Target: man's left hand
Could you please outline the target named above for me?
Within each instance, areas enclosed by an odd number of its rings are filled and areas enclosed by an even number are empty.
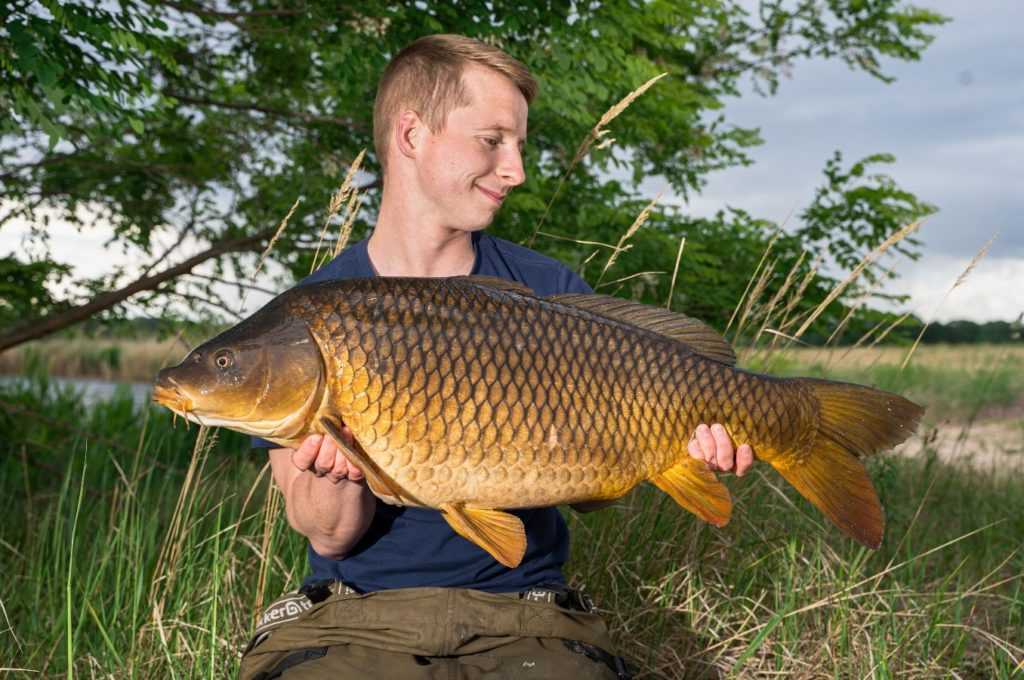
[[[742,477],[752,466],[754,459],[752,448],[747,444],[742,444],[735,451],[732,440],[724,427],[717,423],[709,427],[706,423],[698,426],[688,445],[688,451],[691,457],[704,460],[712,471],[721,472],[731,472]]]

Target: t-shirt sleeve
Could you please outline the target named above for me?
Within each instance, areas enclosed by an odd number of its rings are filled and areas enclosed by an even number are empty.
[[[254,436],[251,439],[251,447],[255,449],[261,449],[282,448],[280,444]]]

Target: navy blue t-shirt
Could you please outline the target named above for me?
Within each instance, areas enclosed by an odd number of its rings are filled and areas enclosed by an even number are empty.
[[[391,506],[377,499],[375,516],[365,535],[342,561],[321,556],[309,547],[309,560],[312,573],[304,582],[309,583],[324,579],[338,579],[364,592],[386,589],[416,587],[467,587],[493,592],[523,591],[535,585],[564,583],[562,567],[568,556],[568,532],[566,524],[556,507],[513,511],[523,522],[527,538],[527,549],[521,564],[513,570],[503,566],[481,548],[456,534],[436,510]],[[591,293],[590,287],[569,268],[553,259],[507,241],[478,232],[473,234],[475,260],[471,274],[496,276],[523,283],[542,296],[560,293]],[[356,244],[299,283],[337,279],[374,276],[365,240]],[[276,447],[273,443],[255,437],[253,447]]]

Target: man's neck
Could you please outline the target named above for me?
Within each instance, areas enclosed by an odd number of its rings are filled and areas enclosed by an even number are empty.
[[[475,257],[471,233],[452,229],[427,218],[404,214],[399,211],[387,209],[388,202],[382,200],[382,207],[374,230],[367,245],[369,258],[376,273],[381,276],[445,277],[470,274],[474,265]]]

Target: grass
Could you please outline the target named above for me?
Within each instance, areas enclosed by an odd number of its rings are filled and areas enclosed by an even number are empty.
[[[647,486],[630,495],[622,507],[574,519],[574,578],[598,593],[620,648],[628,652],[647,677],[679,678],[768,677],[950,677],[1011,678],[1024,655],[1018,632],[1024,624],[1021,575],[1024,567],[1019,540],[1024,524],[1018,500],[1024,486],[1024,476],[978,475],[929,457],[874,461],[872,472],[888,512],[888,532],[883,548],[875,554],[840,536],[772,472],[758,467],[751,477],[730,483],[737,502],[732,523],[720,531],[681,517],[670,501]]]
[[[265,461],[249,454],[247,438],[225,431],[197,440],[197,428],[173,427],[169,414],[140,412],[127,393],[87,410],[70,391],[49,391],[37,381],[3,387],[3,431],[9,447],[0,467],[4,520],[0,543],[0,573],[8,574],[2,596],[7,619],[0,627],[0,669],[30,677],[223,677],[234,672],[256,609],[296,583],[305,567],[305,544],[288,529],[282,513],[273,513]],[[269,562],[269,577],[257,588],[264,565],[264,533],[270,534],[274,556]]]
[[[701,525],[653,487],[640,487],[615,507],[586,515],[567,514],[573,531],[572,557],[566,573],[597,599],[621,649],[645,678],[894,677],[1022,678],[1024,651],[1018,631],[1024,629],[1024,561],[1019,540],[1024,533],[1024,469],[985,472],[944,461],[928,450],[923,456],[875,458],[870,469],[887,511],[888,529],[882,551],[871,553],[841,535],[768,468],[728,482],[737,501],[732,523],[722,530]],[[225,430],[207,435],[172,423],[168,412],[139,410],[125,393],[87,409],[70,390],[53,390],[38,378],[0,386],[0,421],[7,452],[0,463],[2,529],[0,533],[0,573],[9,575],[0,594],[0,665],[12,677],[223,677],[233,673],[258,610],[305,575],[305,542],[287,527],[277,491],[271,489],[264,456],[250,453],[245,438]],[[913,380],[941,386],[950,363],[985,373],[991,351],[944,350],[930,362],[924,352]],[[864,370],[835,350],[810,364],[823,372]],[[800,371],[807,349],[779,364],[785,370]],[[1011,382],[1021,377],[1002,362]],[[893,363],[883,356],[874,367]]]

